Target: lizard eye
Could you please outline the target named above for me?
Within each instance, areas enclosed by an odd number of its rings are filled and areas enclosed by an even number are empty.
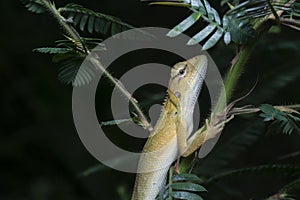
[[[185,75],[186,70],[184,68],[180,68],[182,69],[179,69],[178,74],[182,76]]]

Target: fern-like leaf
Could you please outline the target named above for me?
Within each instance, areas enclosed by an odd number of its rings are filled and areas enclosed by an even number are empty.
[[[198,21],[201,15],[201,13],[199,12],[195,12],[176,26],[170,31],[168,32],[167,36],[171,37],[175,37],[177,36],[189,28],[195,23]]]
[[[196,192],[206,192],[207,190],[201,185],[200,184],[204,181],[201,179],[193,174],[183,174],[173,175],[173,168],[170,169],[169,178],[169,182],[163,189],[156,199],[157,200],[167,200],[165,199],[171,200],[176,199],[197,200],[202,200],[202,197],[195,193]]]
[[[28,11],[39,14],[46,12],[46,8],[44,6],[43,2],[40,0],[21,0],[21,1],[27,9]]]
[[[223,19],[221,19],[219,13],[211,6],[207,0],[195,0],[193,1],[185,0],[180,3],[175,5],[180,6],[189,7],[194,13],[172,29],[167,35],[171,37],[175,37],[189,28],[197,21],[201,18],[209,24],[195,35],[188,41],[187,45],[193,45],[201,42],[204,40],[208,40],[203,44],[203,49],[206,50],[212,47],[223,37],[226,44],[230,44],[231,40],[239,44],[245,43],[249,38],[254,36],[254,30],[251,25],[249,21],[245,20],[235,20],[236,16],[230,15],[224,15]],[[156,2],[151,4],[166,5],[173,5],[174,2],[165,1],[161,2]]]
[[[225,27],[225,28],[228,32],[229,35],[230,33],[230,39],[234,42],[238,44],[244,44],[248,42],[250,40],[254,38],[255,32],[252,26],[251,21],[247,19],[241,20],[235,17],[237,16],[229,15],[228,14],[224,16],[223,21],[228,21],[228,22]]]
[[[200,0],[183,0],[178,3],[170,1],[164,1],[151,3],[151,4],[162,5],[173,5],[186,7],[190,8],[194,13],[191,15],[176,26],[166,35],[170,37],[174,37],[185,31],[195,24],[199,19],[203,19],[209,23],[206,27],[190,39],[187,43],[187,45],[193,45],[198,43],[206,39],[208,40],[204,44],[203,49],[205,50],[210,48],[214,46],[221,38],[225,32],[222,26],[221,19],[217,11],[211,6],[207,0],[203,0],[203,2]],[[208,36],[213,33],[211,37]]]
[[[197,6],[193,6],[192,4],[191,10],[193,10],[193,12],[198,12],[202,13],[202,19],[209,23],[208,24],[208,25],[198,33],[189,40],[187,44],[189,45],[193,45],[201,42],[206,39],[207,39],[203,46],[203,50],[206,50],[212,48],[222,37],[226,31],[225,30],[222,24],[222,22],[218,13],[209,3],[207,0],[203,0],[203,4],[200,0],[196,1],[198,2]]]
[[[45,47],[41,48],[37,48],[32,51],[45,54],[61,54],[71,52],[72,50],[68,48],[51,47],[50,47]]]
[[[289,135],[295,132],[300,134],[300,119],[297,115],[297,113],[292,113],[287,111],[283,111],[276,108],[271,105],[267,104],[264,104],[259,107],[262,112],[260,115],[260,116],[264,118],[264,121],[272,121],[276,120],[274,124],[273,122],[273,125],[278,125],[284,134],[289,134]]]
[[[207,26],[198,33],[191,38],[188,42],[187,44],[189,45],[193,45],[201,42],[211,34],[217,27],[215,24],[210,24]]]
[[[83,54],[87,54],[86,49],[84,48],[87,48],[90,52],[91,50],[96,51],[102,51],[106,50],[105,45],[101,43],[102,41],[101,39],[93,38],[87,38],[81,37],[81,41],[75,40],[66,36],[66,39],[56,41],[56,45],[59,47],[64,47],[72,49],[72,50],[77,52],[77,51]],[[83,45],[84,43],[84,47]]]
[[[88,38],[81,38],[81,41],[77,41],[73,39],[66,36],[66,39],[56,41],[56,47],[50,47],[38,48],[34,50],[36,52],[50,54],[54,54],[53,58],[53,62],[57,63],[60,67],[58,75],[58,79],[62,82],[66,84],[71,84],[74,86],[81,86],[89,83],[93,78],[95,76],[96,70],[89,62],[85,62],[85,66],[81,66],[83,62],[87,55],[84,48],[86,47],[90,50],[97,47],[94,51],[101,51],[105,50],[105,46],[102,45],[100,39]],[[84,46],[82,45],[84,42]]]
[[[83,7],[83,6],[71,3],[65,6],[66,7],[59,8],[59,12],[66,16],[70,19],[75,26],[79,27],[82,32],[86,30],[90,33],[99,33],[105,35],[116,37],[116,34],[126,30],[132,29],[136,28],[128,24],[113,16],[97,12]],[[138,30],[136,34],[131,34],[133,35],[126,34],[126,36],[122,34],[117,34],[126,39],[141,39],[142,37],[147,38],[151,37],[151,35],[143,31]]]
[[[222,28],[218,28],[218,29],[206,42],[203,46],[203,48],[202,46],[203,50],[206,50],[214,46],[221,38],[223,34],[224,33]]]
[[[235,7],[231,5],[231,9],[224,14],[222,20],[221,19],[219,13],[211,6],[207,0],[179,0],[179,2],[169,1],[154,2],[150,4],[162,5],[179,6],[186,7],[193,11],[193,14],[172,29],[167,35],[171,37],[175,37],[189,28],[197,21],[201,18],[208,23],[208,25],[187,42],[188,45],[193,45],[199,43],[204,40],[207,39],[206,43],[204,44],[203,49],[208,49],[212,47],[223,37],[225,44],[229,44],[232,41],[238,44],[245,44],[255,37],[254,25],[258,18],[262,18],[276,13],[277,10],[282,10],[289,14],[289,17],[298,16],[300,12],[300,6],[295,2],[290,5],[286,5],[285,2],[281,2],[265,0],[250,0],[242,2]],[[222,5],[226,2],[230,2],[227,0],[222,1]]]
[[[193,193],[182,191],[173,191],[172,193],[171,191],[171,196],[176,199],[191,200],[203,200],[203,198],[198,195],[197,195]]]
[[[270,173],[278,172],[281,174],[299,175],[300,173],[300,166],[294,165],[281,165],[276,164],[272,165],[264,165],[252,167],[245,168],[232,170],[227,171],[213,176],[206,181],[207,183],[219,181],[219,180],[234,176],[247,175],[262,173]]]
[[[91,81],[91,77],[89,71],[88,71],[81,70],[79,74],[79,70],[82,63],[82,60],[78,59],[69,59],[71,60],[67,60],[61,63],[61,66],[59,70],[58,77],[60,81],[66,84],[71,84],[74,86],[80,86]]]
[[[296,1],[289,4],[286,3],[289,1],[279,1],[259,0],[248,0],[241,3],[228,12],[229,14],[234,15],[239,19],[246,19],[244,18],[250,19],[262,17],[267,16],[271,14],[275,14],[273,13],[278,10],[282,10],[286,12],[290,17],[294,15],[295,16],[299,15],[300,11],[300,6],[299,2]],[[242,12],[243,14],[236,15]]]

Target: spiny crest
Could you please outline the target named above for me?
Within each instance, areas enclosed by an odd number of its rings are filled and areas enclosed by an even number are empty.
[[[169,95],[170,90],[167,90],[166,95],[163,102],[163,109],[168,110],[170,110],[171,107],[174,107],[174,105],[171,100],[170,97],[170,93]]]
[[[163,109],[169,110],[173,110],[171,109],[173,108],[179,109],[179,100],[174,94],[171,90],[168,89],[165,97],[163,103]]]

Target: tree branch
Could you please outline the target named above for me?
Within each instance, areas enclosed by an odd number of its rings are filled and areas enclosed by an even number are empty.
[[[136,111],[142,123],[144,128],[151,132],[154,129],[148,121],[142,110],[139,106],[137,100],[132,97],[132,96],[120,81],[114,78],[103,66],[100,61],[92,56],[90,60],[95,66],[98,69],[108,78],[111,82],[129,101]],[[84,43],[81,38],[79,34],[75,29],[68,21],[67,19],[62,16],[56,8],[53,3],[52,3],[48,0],[42,0],[45,6],[53,16],[57,19],[58,23],[62,26],[65,32],[72,37],[75,41],[80,41],[85,51],[86,55],[88,55],[91,53],[87,46]]]

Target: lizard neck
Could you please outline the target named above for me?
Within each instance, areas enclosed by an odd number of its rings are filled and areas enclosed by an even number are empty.
[[[179,107],[177,104],[177,102],[175,102],[171,99],[169,95],[167,95],[165,99],[163,104],[163,108],[162,112],[169,113],[174,113],[174,114],[178,111]]]
[[[187,136],[188,136],[192,133],[193,127],[193,116],[195,104],[195,100],[192,101],[190,100],[196,98],[187,94],[183,95],[179,95],[177,91],[171,92],[173,91],[168,90],[167,95],[165,99],[163,108],[162,115],[166,116],[173,121],[177,123],[183,123],[187,125]]]

